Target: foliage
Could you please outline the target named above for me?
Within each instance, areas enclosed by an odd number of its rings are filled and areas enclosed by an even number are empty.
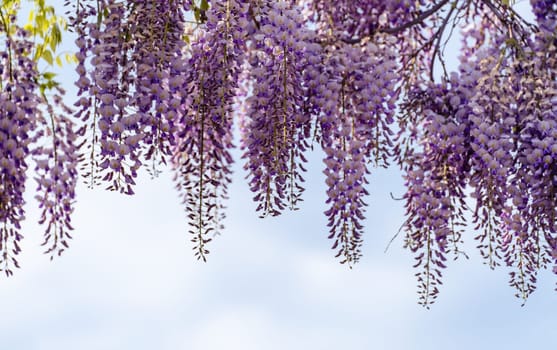
[[[177,187],[185,206],[196,257],[206,261],[208,244],[221,229],[228,186],[231,180],[232,127],[238,124],[242,135],[240,142],[249,185],[261,216],[278,215],[287,209],[296,209],[303,196],[306,152],[315,146],[323,148],[330,238],[341,262],[351,266],[360,259],[366,206],[368,175],[373,169],[395,163],[402,169],[407,188],[403,198],[406,207],[405,246],[415,255],[420,303],[428,307],[437,297],[448,258],[465,255],[460,248],[468,212],[472,219],[480,252],[491,269],[502,264],[512,267],[510,283],[524,301],[534,291],[538,270],[552,266],[557,275],[557,82],[557,4],[550,0],[530,0],[536,21],[529,23],[514,11],[510,0],[389,0],[279,0],[163,1],[65,0],[70,29],[76,33],[78,99],[73,112],[62,104],[61,91],[51,73],[38,73],[38,62],[62,64],[55,52],[67,23],[44,1],[34,0],[35,9],[23,29],[15,21],[20,1],[2,0],[0,121],[0,260],[4,272],[11,274],[22,236],[19,230],[24,216],[23,195],[29,158],[34,159],[39,202],[44,211],[40,222],[46,224],[45,244],[50,255],[67,249],[77,176],[80,172],[90,187],[102,184],[108,189],[131,195],[141,166],[156,176],[160,165],[170,164],[174,170]],[[462,40],[459,69],[449,73],[445,63],[445,46],[455,30],[460,29]]]

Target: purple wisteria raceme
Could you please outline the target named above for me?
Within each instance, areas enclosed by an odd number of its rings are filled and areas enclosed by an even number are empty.
[[[40,113],[38,107],[41,102],[40,97],[36,94],[38,87],[36,81],[38,74],[35,63],[29,57],[33,44],[27,39],[28,33],[21,30],[14,25],[10,30],[14,29],[13,33],[0,32],[0,38],[5,39],[5,44],[0,49],[0,83],[1,87],[0,96],[0,270],[9,276],[13,273],[12,267],[19,267],[16,257],[20,251],[19,243],[23,237],[20,231],[21,227],[21,222],[25,217],[23,192],[25,191],[26,173],[28,166],[28,156],[35,140],[34,133],[37,126],[37,117]],[[15,23],[15,18],[10,18],[5,20]]]
[[[46,112],[38,117],[39,129],[37,143],[41,145],[35,148],[32,153],[36,164],[35,169],[37,185],[35,197],[39,203],[39,207],[42,211],[39,223],[46,225],[45,237],[42,245],[47,247],[46,254],[50,254],[52,259],[55,253],[59,255],[68,247],[68,239],[72,238],[68,231],[74,230],[71,224],[71,216],[74,207],[75,189],[78,179],[78,171],[79,151],[77,146],[77,136],[75,132],[75,125],[70,117],[72,112],[62,102],[62,97],[56,94],[53,97],[53,104],[48,103]]]
[[[481,49],[475,64],[475,77],[471,79],[477,90],[470,102],[473,157],[470,184],[474,189],[473,195],[477,201],[473,219],[483,231],[476,239],[480,240],[480,248],[484,257],[488,257],[490,266],[498,265],[501,259],[513,269],[510,274],[510,284],[517,289],[517,296],[525,300],[535,289],[537,272],[551,261],[555,262],[555,202],[557,198],[554,194],[556,172],[553,165],[554,153],[557,149],[555,136],[556,116],[554,107],[557,91],[554,79],[555,60],[550,52],[555,52],[555,45],[541,36],[536,36],[530,47],[524,47],[517,54],[527,57],[539,56],[540,60],[517,60],[512,45],[500,51]]]
[[[84,138],[89,138],[87,154],[83,154],[88,164],[82,167],[87,172],[83,175],[89,179],[89,185],[93,186],[101,181],[107,184],[107,189],[114,190],[129,194],[133,193],[132,187],[135,183],[138,168],[141,164],[138,158],[140,134],[126,135],[126,128],[141,129],[140,119],[128,112],[130,87],[127,60],[127,30],[125,21],[126,9],[123,3],[112,0],[98,1],[94,7],[91,3],[79,4],[74,25],[79,32],[89,33],[89,40],[79,37],[76,42],[80,50],[77,56],[79,60],[77,70],[80,75],[77,85],[79,89],[78,94],[83,95],[75,105],[79,108],[75,115],[85,123],[78,133]],[[88,73],[85,67],[88,62],[94,68]]]
[[[99,132],[100,153],[97,162],[103,182],[107,183],[107,189],[129,194],[133,193],[132,187],[135,183],[134,179],[141,164],[138,158],[138,142],[142,137],[142,133],[137,133],[128,138],[126,134],[128,127],[134,128],[141,127],[141,121],[137,114],[128,115],[125,109],[129,106],[128,96],[130,91],[126,81],[128,68],[126,63],[127,57],[125,38],[126,28],[125,20],[126,10],[123,3],[110,0],[103,4],[104,17],[101,24],[104,30],[99,33],[99,43],[92,48],[94,56],[91,62],[94,68],[92,74],[94,86],[93,90],[97,100],[96,110],[98,114],[96,127]]]
[[[472,196],[475,200],[475,208],[473,214],[473,220],[480,232],[476,237],[479,243],[478,247],[487,264],[492,268],[500,264],[502,244],[502,238],[506,230],[504,220],[512,216],[509,201],[513,200],[513,192],[516,192],[509,181],[514,174],[513,159],[512,155],[514,146],[512,129],[517,125],[516,115],[510,106],[517,103],[513,101],[505,101],[501,99],[512,99],[513,95],[510,81],[501,78],[502,68],[509,63],[504,56],[504,52],[482,50],[476,53],[476,61],[463,64],[461,77],[465,86],[470,90],[474,89],[475,93],[468,100],[471,140],[470,146],[473,152],[470,162],[471,171],[469,184],[473,189]],[[514,202],[518,201],[519,192],[515,194]]]
[[[333,36],[338,36],[340,40],[348,41],[350,42],[372,36],[377,32],[382,30],[394,28],[402,25],[412,20],[414,16],[418,14],[417,9],[417,5],[425,3],[424,1],[396,0],[387,1],[381,0],[362,1],[344,0],[316,0],[312,1],[307,1],[310,12],[313,16],[309,18],[316,22],[319,26],[318,30],[325,32],[331,31]]]
[[[408,98],[409,103],[404,106],[405,112],[411,114],[415,122],[411,126],[411,136],[417,143],[417,147],[407,154],[403,168],[405,175],[407,190],[404,196],[407,220],[404,227],[406,234],[405,244],[415,255],[416,262],[414,266],[420,269],[416,274],[418,280],[419,296],[419,303],[427,307],[437,299],[442,276],[442,269],[446,267],[447,255],[452,251],[460,253],[458,246],[461,242],[462,228],[464,221],[466,175],[468,171],[469,144],[468,95],[467,90],[459,86],[460,77],[455,74],[450,80],[441,84],[431,85],[426,91],[415,91]]]
[[[186,63],[184,35],[185,27],[184,13],[190,6],[178,1],[155,2],[135,0],[128,3],[112,0],[98,1],[95,8],[89,3],[79,4],[73,25],[79,33],[87,33],[88,40],[80,36],[77,40],[80,78],[77,83],[81,97],[77,104],[79,109],[76,115],[87,123],[80,131],[81,138],[89,138],[86,157],[88,162],[84,176],[89,177],[90,186],[103,181],[109,189],[132,194],[139,168],[147,161],[151,162],[151,173],[156,176],[158,163],[166,163],[166,158],[171,152],[170,147],[174,144],[175,122],[183,112],[184,94],[183,71]],[[84,68],[88,63],[94,68],[88,73]]]
[[[47,99],[51,95],[46,88],[40,95],[39,74],[35,61],[31,60],[32,45],[27,33],[14,25],[16,18],[9,18],[9,31],[5,35],[5,46],[0,53],[0,84],[2,89],[0,95],[0,270],[8,275],[12,275],[12,266],[19,267],[15,257],[20,251],[19,242],[23,237],[20,231],[25,212],[23,194],[27,177],[28,156],[33,155],[36,165],[38,187],[36,198],[43,211],[38,223],[46,225],[44,245],[49,245],[47,252],[60,254],[70,238],[71,220],[77,175],[78,152],[75,140],[74,124],[68,117],[70,111],[61,101],[62,90],[55,91],[52,95],[52,102]]]
[[[513,75],[515,91],[519,91],[516,105],[519,118],[516,128],[517,136],[517,149],[516,176],[512,182],[520,196],[519,205],[516,206],[513,223],[521,230],[513,229],[505,260],[517,268],[511,276],[511,282],[519,291],[518,295],[524,299],[535,289],[537,271],[549,262],[557,266],[556,242],[557,234],[556,220],[557,210],[557,169],[554,161],[557,154],[557,83],[554,78],[557,65],[555,43],[545,43],[548,47],[543,55],[548,55],[542,60],[534,60],[518,63]],[[531,51],[528,55],[539,55],[537,51]]]
[[[356,47],[346,45],[331,52],[325,64],[329,79],[317,88],[317,96],[311,100],[321,110],[318,118],[322,148],[327,156],[324,160],[329,209],[324,213],[328,216],[330,231],[329,239],[334,239],[333,249],[337,250],[337,257],[341,257],[341,263],[355,264],[361,255],[361,250],[364,214],[366,204],[364,198],[368,193],[366,189],[368,169],[370,163],[380,166],[386,166],[392,147],[390,125],[394,120],[396,92],[395,82],[396,58],[389,46],[389,39],[378,45],[370,43]]]
[[[284,1],[262,1],[254,12],[262,14],[256,15],[257,31],[253,34],[249,49],[250,74],[252,93],[246,102],[247,108],[242,133],[245,164],[251,189],[255,194],[254,200],[258,203],[257,211],[263,216],[280,214],[284,208],[295,209],[303,191],[304,153],[308,147],[308,139],[310,135],[310,114],[304,109],[306,95],[303,72],[309,63],[307,58],[313,56],[310,33],[303,25],[303,20],[299,8]]]
[[[131,70],[123,74],[135,76],[133,83],[135,93],[130,98],[130,103],[137,110],[136,117],[140,119],[139,124],[145,128],[141,131],[146,149],[145,158],[153,164],[150,168],[152,175],[156,175],[158,163],[166,164],[166,157],[171,154],[170,146],[174,144],[175,122],[183,112],[183,97],[186,92],[180,90],[184,85],[182,73],[187,62],[184,49],[186,44],[182,38],[185,32],[183,7],[184,3],[177,1],[164,1],[154,2],[146,0],[133,0],[127,22],[127,26],[131,40],[129,61]]]
[[[247,29],[248,1],[229,0],[215,4],[207,13],[206,27],[192,45],[190,58],[182,78],[183,86],[179,86],[183,92],[187,92],[184,114],[178,119],[177,130],[175,136],[177,141],[173,148],[172,162],[175,169],[175,179],[187,210],[195,256],[205,262],[208,251],[206,244],[220,231],[224,205],[223,201],[227,198],[227,187],[230,181],[232,159],[230,152],[232,145],[232,121],[234,97],[238,86],[237,80],[240,73],[246,50],[245,39]]]
[[[544,151],[531,148],[530,132],[533,121],[547,119],[548,124],[553,118],[549,101],[554,93],[554,83],[550,77],[551,53],[552,42],[540,33],[518,46],[515,37],[508,38],[507,34],[501,33],[487,39],[485,32],[497,32],[492,23],[485,22],[482,30],[472,29],[464,34],[475,39],[473,47],[465,45],[466,55],[460,57],[469,89],[476,91],[470,99],[471,145],[473,152],[471,159],[471,176],[469,182],[473,189],[472,195],[476,201],[473,219],[480,231],[476,238],[479,242],[478,248],[491,269],[503,262],[512,268],[510,284],[518,290],[516,295],[524,300],[534,291],[537,272],[546,265],[552,253],[551,242],[555,231],[553,221],[544,219],[552,216],[554,204],[540,206],[539,204],[551,202],[542,188],[553,187],[552,180],[540,181],[539,177],[529,173],[539,173],[540,162],[531,162],[535,158],[545,154],[547,162],[551,159]],[[536,117],[540,107],[545,111],[543,116]],[[546,143],[552,145],[552,140],[547,138]],[[521,159],[526,159],[525,165],[521,165]],[[535,86],[541,82],[548,86]],[[540,60],[532,60],[536,55]]]
[[[450,84],[431,87],[427,90],[410,93],[404,108],[407,114],[414,116],[400,124],[416,143],[404,152],[397,151],[402,162],[408,189],[405,195],[408,219],[406,226],[408,247],[417,253],[417,265],[424,269],[418,276],[421,292],[421,303],[427,305],[435,300],[446,254],[451,250],[457,251],[461,235],[459,227],[464,223],[463,211],[466,207],[464,196],[466,186],[470,186],[474,205],[472,217],[477,233],[478,247],[487,264],[493,268],[503,263],[511,268],[510,283],[517,291],[517,296],[525,300],[535,289],[537,272],[551,262],[555,262],[555,180],[557,173],[553,163],[555,152],[557,87],[552,75],[556,63],[551,54],[554,45],[538,37],[530,45],[545,48],[538,51],[527,46],[518,51],[513,41],[490,37],[499,45],[481,47],[486,39],[481,33],[467,32],[477,41],[464,49],[470,54],[461,58],[459,73],[451,78]],[[517,58],[518,54],[527,57],[539,56],[544,59],[525,61]]]
[[[78,92],[76,92],[78,99],[73,105],[77,108],[74,117],[84,123],[77,132],[80,137],[84,139],[82,142],[84,154],[83,159],[86,164],[81,166],[82,174],[88,186],[91,188],[98,184],[99,178],[97,171],[98,138],[97,133],[97,114],[96,110],[97,100],[97,94],[94,93],[92,78],[87,68],[91,63],[92,47],[99,43],[99,28],[97,22],[97,7],[93,6],[90,2],[80,2],[76,4],[67,1],[64,6],[69,6],[74,5],[75,14],[69,15],[69,20],[71,24],[71,28],[76,32],[77,36],[75,43],[78,49],[75,55],[77,60],[76,73],[78,74],[78,78],[75,83]],[[97,5],[101,5],[100,1]]]
[[[544,34],[545,35],[555,35],[555,31],[557,28],[557,3],[552,0],[530,0],[531,5],[539,27]]]

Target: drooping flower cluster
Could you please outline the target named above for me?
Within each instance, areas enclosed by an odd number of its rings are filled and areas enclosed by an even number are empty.
[[[531,0],[532,9],[537,21],[539,28],[543,32],[550,35],[555,35],[555,32],[557,24],[557,2],[550,0]]]
[[[250,44],[249,51],[250,78],[253,91],[247,102],[246,118],[243,128],[243,146],[246,150],[244,156],[247,160],[245,167],[249,172],[250,189],[256,194],[254,199],[258,204],[257,210],[261,212],[261,216],[280,214],[282,210],[288,207],[295,209],[303,190],[304,153],[308,147],[308,139],[310,135],[310,116],[306,108],[306,88],[302,73],[309,64],[307,58],[312,56],[309,32],[303,25],[302,17],[296,8],[284,1],[262,1],[256,11],[260,13],[256,31]]]
[[[417,5],[424,5],[424,1],[397,0],[389,1],[374,0],[370,1],[361,1],[341,0],[337,1],[325,0],[326,1],[307,1],[312,15],[311,19],[317,22],[323,31],[332,31],[332,35],[339,36],[339,40],[349,41],[360,40],[366,37],[371,37],[376,33],[387,29],[391,29],[405,24],[413,20],[413,17],[419,14],[417,11]]]
[[[493,268],[502,261],[512,268],[510,284],[517,289],[517,296],[525,300],[535,289],[537,272],[551,261],[555,262],[555,196],[551,193],[556,184],[553,164],[555,145],[555,136],[552,127],[555,123],[556,111],[554,107],[557,91],[555,76],[555,44],[539,34],[528,46],[518,49],[511,40],[509,47],[499,53],[492,49],[481,49],[473,66],[476,71],[473,80],[477,90],[470,102],[473,157],[470,184],[474,189],[476,204],[474,219],[483,230],[477,238],[483,253]]]
[[[177,1],[159,2],[137,0],[126,3],[113,0],[97,1],[98,9],[87,3],[78,5],[74,25],[80,35],[77,40],[80,78],[77,83],[81,97],[77,104],[80,108],[76,115],[86,122],[81,134],[90,138],[88,160],[85,176],[90,178],[89,183],[93,187],[100,179],[108,185],[108,189],[132,194],[138,171],[145,161],[152,161],[152,173],[156,175],[157,162],[166,163],[165,157],[171,154],[170,148],[174,141],[175,123],[183,109],[182,73],[186,60],[183,53],[184,13],[189,7]],[[88,63],[94,68],[89,72],[84,68]]]
[[[16,257],[20,250],[19,243],[23,237],[21,231],[21,222],[25,216],[24,206],[25,202],[23,197],[27,176],[28,158],[33,140],[33,132],[36,127],[37,110],[41,99],[33,93],[37,88],[33,75],[36,71],[35,63],[24,55],[32,48],[30,42],[26,41],[26,33],[19,31],[8,36],[5,32],[1,34],[6,41],[0,52],[0,83],[2,89],[0,93],[0,235],[0,270],[8,275],[12,275],[12,266],[19,267]]]
[[[134,179],[140,164],[137,158],[138,148],[143,124],[140,116],[136,114],[128,115],[126,109],[129,105],[129,86],[127,86],[129,77],[125,37],[126,29],[125,17],[126,13],[123,3],[110,0],[102,3],[104,14],[102,24],[104,30],[97,29],[98,43],[92,47],[93,56],[91,63],[93,67],[92,74],[93,91],[90,92],[96,99],[95,112],[96,126],[98,133],[100,147],[99,156],[94,160],[104,181],[108,183],[108,189],[120,191],[129,194],[133,193],[131,186],[135,184]],[[126,133],[129,126],[134,132],[131,136]]]
[[[21,222],[25,217],[23,193],[24,194],[30,155],[34,157],[36,174],[35,178],[38,183],[36,199],[43,210],[39,223],[46,224],[45,239],[43,245],[48,245],[46,252],[50,254],[61,253],[68,245],[69,233],[72,229],[71,222],[77,177],[78,150],[75,141],[74,123],[68,116],[69,110],[61,101],[62,90],[46,93],[46,87],[41,95],[40,77],[36,62],[32,60],[33,45],[28,33],[17,26],[15,17],[2,12],[2,27],[6,31],[0,31],[0,35],[4,40],[4,46],[0,48],[0,236],[0,270],[9,275],[13,274],[12,267],[19,267],[16,257],[20,251],[20,242],[23,238],[21,227]]]
[[[514,210],[512,220],[512,240],[510,244],[511,251],[506,254],[505,261],[517,267],[517,271],[513,276],[511,283],[519,289],[521,297],[526,298],[535,288],[537,271],[549,262],[554,263],[554,272],[557,272],[557,229],[556,224],[557,204],[557,169],[554,164],[557,153],[557,83],[554,77],[557,66],[555,43],[550,43],[547,49],[548,57],[540,62],[536,60],[517,63],[515,70],[515,91],[519,91],[516,105],[518,120],[515,128],[516,134],[516,175],[512,181]],[[537,53],[526,53],[533,56]]]
[[[553,164],[555,145],[554,133],[556,90],[551,43],[540,54],[527,46],[521,49],[517,48],[514,41],[493,37],[496,45],[484,46],[486,38],[474,30],[465,34],[474,36],[475,43],[464,48],[471,55],[462,57],[460,71],[451,78],[450,85],[443,89],[437,87],[409,95],[409,104],[405,105],[405,112],[420,116],[404,124],[422,148],[417,154],[414,148],[403,157],[408,189],[405,196],[408,219],[406,226],[408,246],[417,253],[417,265],[424,269],[417,275],[422,293],[420,302],[427,306],[436,298],[446,254],[450,250],[457,252],[464,220],[463,211],[466,207],[465,189],[470,186],[473,203],[472,217],[477,232],[478,247],[487,264],[493,268],[503,263],[511,268],[510,284],[517,289],[517,296],[525,300],[535,289],[537,272],[551,261],[555,261],[555,197],[553,193],[556,175]],[[542,60],[526,60],[520,58],[544,55]],[[447,243],[455,244],[451,249]]]
[[[205,261],[208,243],[221,228],[231,171],[234,121],[239,125],[245,170],[260,216],[279,215],[286,209],[296,209],[302,198],[307,149],[319,144],[324,151],[329,236],[342,263],[356,264],[362,253],[368,175],[374,166],[386,166],[394,159],[402,168],[408,191],[403,196],[407,213],[405,246],[415,254],[421,305],[428,306],[436,299],[450,252],[460,255],[464,238],[465,210],[470,207],[480,253],[491,268],[504,264],[512,268],[510,284],[518,290],[517,296],[525,299],[534,290],[538,271],[551,264],[557,275],[557,166],[557,61],[556,36],[557,6],[555,1],[530,0],[536,23],[526,23],[507,1],[439,1],[211,0],[128,0],[65,0],[65,6],[72,7],[71,28],[77,35],[77,112],[72,112],[60,101],[61,90],[47,89],[31,57],[33,46],[17,28],[11,12],[3,13],[0,34],[6,44],[0,48],[0,268],[10,275],[19,247],[28,154],[35,160],[37,195],[46,227],[45,244],[49,254],[61,253],[68,246],[78,164],[89,185],[105,184],[108,189],[131,194],[141,166],[146,166],[153,176],[170,160],[186,210],[196,257]],[[464,29],[458,72],[449,73],[445,61],[447,40],[459,25]],[[396,113],[399,117],[399,137],[391,137]],[[3,12],[16,1],[0,5]]]
[[[179,76],[185,86],[181,87],[189,93],[185,102],[186,109],[179,121],[176,135],[177,141],[173,149],[173,164],[175,168],[177,185],[186,206],[195,253],[198,259],[206,260],[207,249],[205,245],[220,231],[224,205],[231,173],[232,123],[234,97],[237,89],[237,81],[246,50],[245,39],[249,27],[247,26],[248,2],[239,0],[230,0],[215,5],[207,13],[206,27],[192,46],[190,59],[183,75]]]
[[[134,0],[127,21],[128,30],[132,39],[130,62],[134,62],[135,72],[124,72],[124,74],[135,75],[135,79],[132,84],[135,91],[130,98],[130,105],[135,106],[140,123],[145,128],[142,132],[142,141],[146,146],[145,158],[152,163],[151,171],[156,175],[157,162],[166,163],[165,157],[172,155],[170,147],[174,144],[174,133],[176,129],[176,122],[183,113],[184,91],[185,87],[183,73],[186,62],[184,55],[185,43],[182,39],[185,28],[184,10],[188,10],[188,5],[175,1],[160,2],[156,3],[145,0]]]
[[[391,134],[390,125],[394,120],[395,80],[396,58],[387,41],[378,45],[369,43],[365,46],[357,47],[343,45],[342,49],[333,51],[325,64],[329,78],[327,82],[321,86],[317,94],[318,98],[316,102],[321,110],[319,121],[321,136],[321,143],[326,155],[324,161],[329,209],[325,213],[329,219],[330,234],[329,238],[334,240],[333,248],[338,250],[337,256],[342,256],[341,262],[353,263],[357,262],[361,254],[364,213],[366,204],[364,200],[367,194],[366,186],[370,163],[380,166],[386,166],[391,150]]]
[[[47,247],[46,253],[51,255],[51,260],[55,253],[59,255],[68,247],[68,241],[71,237],[69,231],[73,230],[71,219],[75,197],[75,190],[78,179],[78,161],[79,153],[75,126],[70,116],[72,112],[63,103],[60,95],[53,95],[53,104],[48,104],[45,113],[40,114],[38,120],[39,128],[38,135],[42,145],[36,148],[32,153],[36,164],[35,169],[37,185],[35,197],[38,201],[42,212],[38,223],[47,225],[43,245]]]
[[[421,270],[416,273],[420,295],[420,303],[426,306],[434,301],[439,291],[438,287],[441,283],[442,273],[448,253],[452,250],[458,253],[458,246],[461,242],[466,180],[462,175],[469,171],[469,149],[470,135],[467,104],[469,97],[466,88],[461,87],[458,76],[454,74],[451,80],[430,86],[427,90],[410,95],[411,105],[404,106],[408,113],[416,113],[421,116],[416,120],[421,124],[412,125],[412,132],[419,141],[418,148],[406,155],[404,167],[407,190],[405,194],[407,221],[405,225],[407,234],[405,244],[415,254],[416,264]]]

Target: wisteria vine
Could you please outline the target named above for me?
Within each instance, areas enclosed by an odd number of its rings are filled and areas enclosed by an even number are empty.
[[[222,229],[233,163],[234,129],[237,125],[247,180],[261,218],[297,208],[303,199],[307,153],[318,145],[323,152],[329,238],[340,262],[353,266],[362,257],[368,177],[373,169],[396,163],[402,171],[407,190],[402,197],[406,211],[404,246],[415,255],[420,304],[427,307],[436,300],[450,256],[466,255],[462,247],[468,219],[473,226],[479,252],[489,267],[510,266],[510,284],[524,301],[535,290],[538,271],[550,267],[557,272],[557,3],[546,0],[530,0],[534,20],[529,22],[513,9],[512,1],[494,0],[379,1],[319,0],[164,0],[65,0],[71,30],[76,34],[77,99],[72,110],[62,102],[63,90],[53,83],[45,84],[34,55],[30,33],[17,25],[18,0],[1,6],[0,83],[0,270],[11,276],[22,237],[21,224],[25,216],[23,196],[31,160],[35,163],[36,198],[43,213],[38,221],[46,226],[43,245],[51,256],[67,250],[77,181],[80,175],[90,188],[99,185],[131,196],[141,167],[155,177],[163,165],[170,164],[185,209],[195,257],[206,261],[209,243]],[[458,30],[462,39],[458,70],[449,72],[446,45]]]

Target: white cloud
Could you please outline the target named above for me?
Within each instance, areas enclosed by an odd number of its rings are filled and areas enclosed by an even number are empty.
[[[193,338],[185,341],[183,349],[202,350],[239,349],[245,350],[278,349],[274,345],[276,332],[272,323],[271,317],[261,310],[246,307],[242,308],[219,310],[202,322],[200,326],[196,328]]]
[[[327,306],[332,309],[337,309],[352,313],[367,313],[369,309],[373,309],[375,313],[392,313],[401,305],[407,306],[407,303],[400,303],[401,300],[413,299],[415,295],[415,284],[411,269],[395,265],[391,266],[384,265],[382,261],[373,257],[368,257],[366,262],[357,265],[351,270],[335,261],[330,256],[323,254],[305,254],[301,259],[301,264],[297,272],[297,282],[301,285],[306,298],[311,302]]]

